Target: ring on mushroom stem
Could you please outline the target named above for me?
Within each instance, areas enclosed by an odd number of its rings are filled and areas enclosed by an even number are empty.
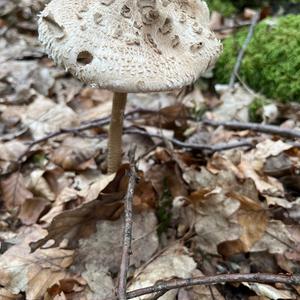
[[[181,88],[192,83],[210,66],[214,63],[221,51],[222,45],[209,29],[209,13],[206,3],[200,0],[171,1],[165,0],[138,0],[134,1],[120,0],[83,1],[71,0],[52,0],[41,14],[39,20],[39,38],[48,53],[56,63],[65,67],[77,78],[88,84],[102,88],[108,89],[114,92],[112,115],[109,132],[108,153],[108,173],[116,172],[121,162],[122,152],[122,136],[123,116],[126,103],[127,93],[167,91]]]

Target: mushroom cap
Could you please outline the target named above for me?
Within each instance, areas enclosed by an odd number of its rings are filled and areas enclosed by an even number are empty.
[[[209,11],[205,2],[200,0],[52,0],[41,14],[39,20],[39,37],[48,54],[55,62],[71,72],[77,78],[95,87],[104,88],[119,92],[145,92],[162,91],[176,89],[192,83],[215,62],[222,49],[221,43],[209,29]]]

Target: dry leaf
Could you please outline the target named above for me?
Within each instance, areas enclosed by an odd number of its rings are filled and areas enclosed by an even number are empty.
[[[57,131],[63,128],[69,128],[78,126],[78,118],[75,112],[71,108],[64,104],[56,104],[52,101],[40,96],[35,99],[33,103],[29,105],[26,113],[23,117],[23,123],[30,128],[34,139],[38,139],[44,137],[49,134]]]
[[[190,198],[194,205],[195,209],[195,230],[197,234],[197,243],[202,250],[208,253],[219,255],[217,247],[221,242],[238,240],[242,233],[242,229],[238,222],[236,217],[234,217],[240,206],[239,201],[226,197],[220,188],[217,188],[213,190],[200,190],[192,194]]]
[[[35,169],[37,170],[32,171],[28,179],[27,178],[27,183],[26,185],[29,190],[37,197],[41,197],[49,200],[50,201],[54,201],[55,199],[55,195],[51,189],[47,181],[43,176],[45,172],[46,171],[39,169]]]
[[[49,204],[49,202],[43,198],[29,198],[31,199],[26,199],[26,201],[22,204],[19,215],[18,216],[24,225],[30,225],[34,224],[38,221],[41,214]]]
[[[98,196],[94,195],[92,200],[74,209],[69,210],[55,216],[47,228],[48,233],[46,237],[36,242],[30,244],[32,250],[34,251],[45,244],[48,241],[52,239],[56,242],[51,246],[57,246],[64,240],[71,242],[73,247],[77,243],[78,239],[90,236],[95,230],[95,225],[98,220],[112,220],[118,218],[123,204],[120,200],[122,199],[126,191],[126,184],[122,183],[127,178],[126,174],[129,166],[124,164],[115,175],[109,175],[105,178],[113,181],[108,183],[106,180],[102,180],[100,185],[103,190],[101,192],[99,186],[97,186]]]
[[[46,233],[38,225],[29,229],[29,232],[24,232],[24,238],[16,245],[8,249],[0,258],[0,284],[12,293],[17,295],[21,292],[26,292],[26,299],[31,300],[41,299],[49,287],[68,276],[66,275],[66,268],[70,266],[73,260],[73,251],[60,249],[56,248],[43,250],[39,250],[34,253],[30,253],[29,241],[38,239]]]
[[[268,224],[267,228],[262,238],[254,244],[251,250],[255,252],[262,251],[267,251],[273,254],[284,254],[287,250],[295,248],[295,243],[294,239],[292,235],[289,231],[287,226],[282,222],[278,220],[270,220]]]
[[[91,290],[88,294],[90,294],[90,299],[105,300],[114,296],[114,286],[113,281],[109,273],[114,273],[118,272],[121,260],[123,227],[124,219],[120,218],[119,220],[113,221],[99,221],[97,224],[97,231],[88,239],[79,240],[79,246],[77,252],[77,262],[75,267],[77,271],[86,270],[81,274],[87,282]],[[144,213],[133,216],[133,230],[132,253],[130,261],[131,266],[139,267],[143,262],[147,262],[154,254],[157,250],[159,245],[156,231],[157,223],[154,212],[144,212]]]
[[[221,98],[222,104],[218,108],[213,111],[214,118],[219,121],[227,121],[234,120],[244,122],[248,122],[249,120],[248,107],[255,97],[255,95],[250,93],[242,87],[236,87],[233,92],[232,89],[228,89],[222,94]]]
[[[90,166],[86,164],[90,159],[94,158],[99,150],[99,144],[98,140],[92,139],[87,140],[85,139],[73,137],[67,137],[63,142],[59,147],[59,148],[55,150],[50,159],[56,164],[60,166],[65,170],[84,170]],[[91,161],[91,166],[96,166]]]
[[[264,208],[258,201],[255,201],[245,196],[234,193],[227,195],[240,202],[240,207],[237,213],[237,220],[242,228],[242,233],[238,240],[225,242],[217,248],[221,254],[228,256],[238,253],[250,252],[251,249],[254,244],[261,239],[265,232],[267,227],[268,221],[267,211]]]
[[[11,293],[11,292],[6,289],[2,288],[0,288],[0,299],[3,300],[20,300],[24,299],[22,295],[15,295]]]
[[[9,209],[15,209],[21,206],[25,201],[25,200],[33,197],[32,193],[26,188],[24,179],[23,175],[19,172],[17,172],[12,174],[7,178],[1,180],[1,187],[5,204],[8,210]]]
[[[297,299],[296,295],[290,291],[286,290],[280,290],[266,284],[256,283],[244,283],[242,284],[248,287],[248,288],[252,290],[258,295],[262,297],[266,297],[268,299],[272,299],[276,300],[283,299]]]
[[[187,249],[179,245],[176,245],[166,251],[143,268],[136,270],[135,274],[133,278],[132,282],[128,288],[128,291],[130,291],[148,286],[155,284],[158,280],[166,280],[174,278],[187,278],[191,277],[196,268],[197,264],[189,255]],[[162,300],[175,300],[177,292],[176,289],[168,292],[163,296],[158,299]],[[138,300],[145,299],[149,299],[150,296],[149,295],[135,298]]]

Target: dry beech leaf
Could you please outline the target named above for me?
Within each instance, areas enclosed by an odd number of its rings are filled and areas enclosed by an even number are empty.
[[[177,245],[170,248],[158,257],[152,261],[146,266],[136,270],[132,282],[127,290],[130,291],[152,285],[156,283],[160,280],[166,280],[174,278],[190,278],[196,269],[197,265],[195,261],[189,255],[188,250],[180,245]],[[176,298],[177,290],[173,290],[166,293],[161,299],[168,300],[172,300]],[[143,296],[135,298],[138,300],[145,299]]]
[[[4,143],[0,143],[0,174],[6,174],[14,170],[16,170],[17,166],[17,162],[21,155],[26,151],[27,147],[25,144],[20,141],[14,139],[14,140]]]
[[[209,253],[218,254],[221,250],[225,253],[233,252],[234,253],[239,252],[243,249],[247,249],[259,238],[263,231],[266,215],[263,208],[258,201],[258,193],[252,180],[247,179],[242,182],[238,180],[234,171],[230,168],[226,170],[220,170],[215,174],[209,172],[206,168],[202,167],[200,171],[189,169],[184,173],[184,178],[192,188],[199,188],[194,192],[189,197],[193,204],[194,218],[189,217],[189,222],[195,223],[195,228],[200,248]],[[257,214],[262,218],[257,224],[257,228],[247,228],[247,225],[250,221],[252,216]],[[230,241],[236,243],[226,249],[224,245]],[[183,215],[185,211],[193,209],[188,207],[182,211]],[[191,223],[188,227],[194,226]],[[219,249],[219,245],[223,246]]]
[[[89,295],[89,299],[105,300],[113,298],[115,289],[112,277],[111,278],[109,270],[118,270],[121,262],[122,242],[122,227],[125,219],[121,218],[115,221],[108,221],[102,220],[97,223],[97,231],[88,239],[83,239],[79,241],[79,246],[77,252],[77,262],[74,268],[76,272],[81,273],[83,277],[87,282],[91,290],[85,292]],[[154,212],[144,212],[141,214],[133,214],[133,228],[132,255],[130,261],[131,266],[139,267],[144,262],[148,262],[157,250],[159,245],[158,237],[156,232],[157,222]]]
[[[238,240],[242,233],[242,229],[237,220],[234,216],[237,212],[240,206],[240,202],[225,195],[221,188],[216,188],[213,190],[205,189],[192,193],[190,197],[191,200],[194,205],[195,214],[194,218],[195,226],[195,230],[197,234],[197,243],[202,250],[208,253],[219,255],[217,247],[220,243],[228,241]]]
[[[29,190],[37,197],[41,197],[49,200],[50,201],[54,201],[55,199],[55,195],[52,191],[47,181],[43,176],[45,172],[46,171],[39,169],[37,169],[30,173],[29,179],[26,185]]]
[[[57,131],[63,128],[69,128],[78,126],[78,119],[77,115],[71,108],[64,104],[56,104],[51,100],[41,96],[39,96],[29,105],[26,113],[23,117],[23,123],[30,128],[30,129],[35,140],[44,137],[49,134]]]
[[[55,150],[50,159],[56,164],[60,166],[65,170],[82,170],[86,169],[91,166],[94,166],[94,164],[87,164],[88,161],[95,157],[98,151],[99,147],[98,140],[88,140],[80,138],[74,137],[67,137],[63,142],[58,149]]]
[[[254,169],[258,171],[262,170],[265,163],[268,157],[277,156],[287,150],[291,149],[294,146],[284,143],[283,141],[279,140],[280,141],[265,140],[265,141],[256,145],[256,148],[251,150],[251,151],[246,155],[251,157],[252,159],[252,165]]]
[[[272,254],[283,254],[287,251],[291,249],[295,249],[296,247],[297,241],[289,231],[287,226],[282,221],[276,220],[270,220],[268,224],[265,232],[261,239],[254,244],[251,250],[255,252],[267,251]]]
[[[199,286],[188,287],[184,289],[182,287],[178,292],[178,294],[176,299],[183,300],[225,300],[225,299],[220,293],[216,287],[212,286],[199,285]],[[197,269],[192,272],[192,278],[199,277],[205,275],[199,270]],[[160,298],[158,299],[162,300],[165,298]],[[212,297],[213,294],[213,299]]]
[[[215,189],[217,187],[221,187],[225,193],[230,192],[234,192],[248,197],[255,200],[258,200],[258,192],[254,183],[253,180],[247,178],[242,181],[239,180],[234,172],[230,169],[224,169],[220,170],[215,174],[211,172],[205,167],[201,167],[200,171],[192,168],[187,168],[183,174],[183,178],[189,185],[192,189],[196,191],[200,189],[205,189],[207,188],[211,190]]]
[[[184,181],[182,179],[181,172],[178,166],[175,162],[170,162],[160,165],[157,164],[151,167],[151,168],[146,174],[146,179],[151,182],[155,190],[160,197],[162,196],[166,188],[168,188],[171,194],[174,198],[178,196],[187,196],[187,188]]]
[[[139,174],[139,180],[136,186],[133,200],[133,204],[135,212],[139,212],[150,209],[154,209],[156,206],[157,195],[150,181],[146,181],[144,178],[143,174]]]
[[[243,283],[243,284],[253,291],[259,296],[261,297],[265,297],[268,299],[278,300],[281,299],[289,299],[289,300],[293,299],[297,299],[296,295],[290,291],[286,290],[280,290],[266,284],[256,283]]]
[[[19,207],[24,203],[26,199],[31,198],[33,197],[32,193],[26,188],[24,179],[23,175],[19,172],[17,172],[12,174],[7,178],[1,180],[1,186],[3,197],[4,203],[5,201],[5,206],[9,209],[14,209]]]
[[[242,233],[238,240],[225,242],[218,247],[220,253],[226,256],[229,256],[238,253],[250,252],[251,249],[254,244],[261,239],[265,232],[268,224],[268,218],[266,209],[257,201],[255,201],[245,196],[234,193],[229,193],[228,197],[229,196],[239,201],[240,203],[240,207],[237,213],[237,220],[242,228]]]
[[[35,224],[38,220],[41,214],[49,204],[49,203],[50,202],[43,198],[30,198],[25,200],[21,207],[20,212],[18,216],[24,225],[30,225]]]
[[[250,178],[254,181],[258,191],[262,194],[271,195],[277,197],[284,197],[284,192],[283,185],[276,179],[272,177],[266,176],[260,176],[254,169],[251,163],[248,159],[244,157],[238,167],[240,167],[239,168],[246,178]]]
[[[16,245],[8,249],[0,258],[0,284],[12,293],[17,295],[21,292],[26,292],[26,299],[31,300],[42,299],[48,288],[49,288],[59,281],[68,277],[66,270],[73,262],[73,251],[56,248],[50,249],[39,250],[34,253],[30,253],[29,241],[38,239],[46,233],[40,227],[36,226],[29,229],[24,234],[24,238]]]
[[[239,86],[234,90],[230,89],[226,89],[226,90],[221,96],[221,105],[215,109],[214,108],[213,114],[216,120],[221,121],[229,121],[234,120],[244,122],[248,122],[249,120],[248,106],[252,102],[254,98],[254,94],[250,93],[245,89]]]
[[[48,233],[46,237],[36,242],[30,244],[32,251],[34,251],[44,245],[48,241],[53,239],[55,242],[51,247],[57,246],[65,239],[72,243],[72,247],[81,238],[86,238],[95,231],[96,222],[102,219],[111,220],[119,217],[123,203],[121,201],[125,194],[127,184],[124,184],[124,180],[128,182],[128,177],[126,176],[129,166],[125,163],[119,170],[111,182],[108,183],[106,187],[102,184],[103,190],[98,192],[98,197],[95,199],[83,204],[77,208],[66,211],[54,217],[47,229]]]
[[[47,214],[43,216],[40,220],[40,221],[44,223],[49,224],[55,216],[61,214],[64,209],[66,204],[69,202],[78,198],[78,191],[73,188],[67,187],[65,187],[60,193],[57,197],[51,208],[47,213]]]
[[[15,295],[11,293],[11,292],[6,289],[2,288],[0,288],[0,299],[3,300],[20,300],[24,299],[22,295]]]
[[[145,115],[142,120],[142,123],[149,126],[152,126],[160,128],[169,129],[175,129],[176,127],[180,127],[180,130],[184,130],[187,124],[187,118],[188,114],[187,109],[183,104],[179,103],[178,104],[165,107],[161,109],[156,113],[150,113]]]
[[[79,278],[68,278],[60,280],[59,281],[59,282],[55,284],[51,287],[47,289],[47,292],[45,296],[46,299],[53,300],[51,299],[59,300],[62,295],[66,295],[67,296],[63,299],[76,299],[76,296],[85,289],[86,283],[85,281]]]

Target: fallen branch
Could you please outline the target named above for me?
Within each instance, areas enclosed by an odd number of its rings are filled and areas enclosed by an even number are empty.
[[[128,186],[127,193],[124,200],[125,220],[123,235],[123,246],[121,263],[119,276],[118,295],[120,300],[126,300],[127,298],[126,294],[127,276],[130,260],[131,251],[132,231],[132,205],[137,175],[136,175],[134,162],[135,160],[135,148],[129,152],[130,167],[129,180]]]
[[[148,132],[137,129],[125,129],[124,134],[137,134],[153,138],[156,138],[170,142],[175,146],[182,148],[193,150],[203,151],[207,151],[211,153],[223,151],[243,147],[251,148],[255,146],[253,144],[251,139],[247,139],[245,140],[228,143],[222,143],[214,145],[202,144],[194,144],[182,142],[176,139],[163,136],[159,134],[148,133]]]
[[[264,133],[269,134],[274,134],[282,137],[291,138],[300,138],[300,130],[292,129],[280,128],[282,127],[272,125],[268,125],[253,123],[244,123],[228,121],[229,122],[221,122],[208,120],[204,120],[203,123],[207,125],[215,127],[222,126],[225,128],[235,130],[252,130],[252,131]]]
[[[127,293],[127,299],[129,299],[145,295],[154,293],[158,293],[169,290],[200,285],[212,285],[224,283],[238,283],[245,282],[258,283],[271,284],[280,283],[292,285],[300,285],[300,275],[285,275],[263,274],[257,273],[259,274],[229,274],[210,276],[203,276],[194,278],[182,279],[177,279],[161,282],[152,286],[147,287],[135,290]]]
[[[258,11],[253,17],[251,21],[251,24],[249,28],[248,34],[244,43],[242,47],[239,52],[236,63],[232,72],[229,84],[230,89],[231,88],[233,88],[236,78],[236,77],[239,72],[244,55],[247,48],[253,36],[255,27],[258,22],[260,18],[260,11]]]

